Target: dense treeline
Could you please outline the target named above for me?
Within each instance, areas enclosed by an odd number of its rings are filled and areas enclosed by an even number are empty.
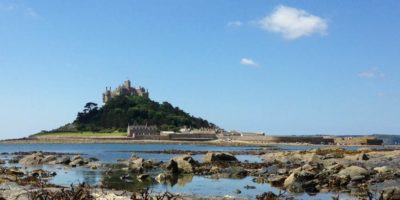
[[[99,108],[95,103],[90,102],[85,105],[83,111],[78,113],[76,120],[72,123],[60,128],[54,131],[92,131],[99,132],[126,131],[127,125],[129,124],[146,125],[154,125],[158,126],[160,130],[177,130],[183,126],[195,128],[200,128],[204,127],[209,128],[213,128],[216,126],[203,119],[194,117],[185,112],[179,108],[172,106],[169,102],[158,103],[149,99],[137,96],[119,96],[112,99],[103,106]]]

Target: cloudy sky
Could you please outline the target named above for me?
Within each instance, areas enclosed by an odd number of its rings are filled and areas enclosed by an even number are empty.
[[[93,101],[101,104],[101,94],[107,85],[115,87],[126,79],[131,79],[134,85],[149,88],[151,98],[157,101],[168,101],[194,115],[205,118],[228,130],[261,131],[276,135],[297,134],[368,134],[377,133],[400,134],[400,11],[400,1],[272,1],[258,0],[184,1],[180,0],[160,1],[149,0],[145,1],[123,0],[117,2],[100,0],[78,1],[45,1],[1,0],[0,8],[0,138],[14,138],[57,127],[73,120],[86,102]]]

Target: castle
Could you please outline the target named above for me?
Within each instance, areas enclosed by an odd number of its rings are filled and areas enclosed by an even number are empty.
[[[130,80],[126,80],[123,85],[121,85],[114,90],[112,92],[111,87],[106,87],[106,91],[103,94],[103,103],[107,103],[108,101],[114,97],[122,95],[131,96],[139,96],[147,98],[149,98],[149,95],[148,90],[142,87],[135,88],[131,86],[131,82]]]

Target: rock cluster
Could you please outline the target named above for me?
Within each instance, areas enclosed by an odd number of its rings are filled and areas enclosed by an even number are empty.
[[[379,155],[382,154],[364,150],[350,151],[338,148],[326,148],[322,149],[304,151],[271,153],[264,155],[265,164],[269,166],[258,171],[260,178],[254,181],[263,181],[261,179],[275,186],[281,187],[291,192],[298,193],[306,192],[310,193],[327,192],[332,191],[349,192],[356,195],[366,195],[369,190],[368,186],[377,183],[390,179],[396,179],[400,178],[400,171],[387,166],[378,166],[384,164],[388,164],[385,157]]]
[[[96,169],[101,166],[97,159],[93,158],[84,158],[79,155],[69,156],[71,155],[48,155],[42,152],[36,152],[31,154],[19,156],[20,157],[15,157],[11,162],[16,162],[20,164],[21,165],[27,166],[44,165],[55,165],[57,164],[62,165],[66,165],[72,167],[76,167],[81,166]]]

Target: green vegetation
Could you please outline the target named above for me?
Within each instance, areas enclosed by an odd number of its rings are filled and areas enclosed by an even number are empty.
[[[34,135],[37,136],[55,136],[74,137],[101,137],[105,136],[110,137],[116,137],[127,136],[127,133],[125,132],[113,132],[109,133],[103,132],[41,132],[41,133]]]
[[[92,132],[103,132],[107,133],[116,132],[125,132],[127,128],[128,124],[146,125],[156,125],[161,130],[173,130],[175,131],[182,127],[203,128],[215,128],[216,126],[203,119],[194,117],[185,112],[179,108],[173,106],[167,102],[160,103],[150,100],[150,99],[137,96],[117,96],[109,101],[103,106],[99,108],[95,103],[90,102],[85,105],[83,111],[78,113],[76,120],[72,123],[51,131],[52,132],[83,132],[87,131]]]

